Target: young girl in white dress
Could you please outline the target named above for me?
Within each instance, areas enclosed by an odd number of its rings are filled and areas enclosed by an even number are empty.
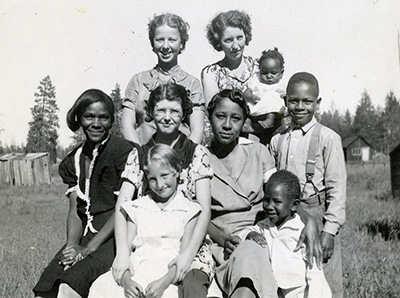
[[[99,277],[93,284],[90,290],[89,298],[111,297],[120,298],[142,297],[151,298],[155,297],[174,298],[178,297],[178,288],[172,284],[176,274],[176,266],[167,266],[179,253],[181,248],[187,245],[201,209],[198,203],[188,200],[178,189],[178,180],[181,169],[181,163],[175,151],[167,145],[157,144],[149,150],[143,162],[143,167],[148,187],[147,194],[133,201],[123,203],[119,211],[125,215],[128,234],[126,241],[134,248],[130,256],[133,266],[133,270],[127,270],[122,277],[121,286],[116,283],[110,271]],[[122,245],[117,241],[116,245]]]

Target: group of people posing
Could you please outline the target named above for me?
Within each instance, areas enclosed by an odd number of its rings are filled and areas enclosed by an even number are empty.
[[[207,38],[215,50],[224,52],[223,59],[204,68],[201,74],[201,82],[181,69],[177,61],[188,40],[188,24],[178,16],[170,13],[155,16],[148,25],[149,40],[159,62],[154,68],[134,75],[127,86],[121,119],[122,139],[109,133],[114,121],[114,106],[110,97],[98,89],[88,89],[77,99],[67,114],[67,124],[72,131],[83,130],[86,140],[66,156],[59,166],[59,172],[68,189],[66,194],[69,199],[66,242],[43,272],[33,291],[36,297],[87,297],[92,298],[121,297],[159,297],[202,298],[216,296],[216,288],[222,297],[343,297],[340,239],[339,229],[345,221],[346,173],[340,136],[317,122],[314,115],[320,104],[318,81],[311,73],[299,72],[291,77],[286,87],[279,84],[284,72],[284,59],[277,49],[263,52],[259,60],[244,56],[244,50],[252,38],[250,17],[244,12],[233,10],[218,14],[207,27]]]

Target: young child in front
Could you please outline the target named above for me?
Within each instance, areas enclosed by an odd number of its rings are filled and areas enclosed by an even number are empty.
[[[148,151],[143,163],[144,172],[148,188],[147,194],[133,201],[122,203],[120,210],[125,216],[128,234],[128,243],[133,243],[134,249],[130,257],[134,271],[127,270],[122,276],[121,287],[115,282],[111,271],[104,274],[95,281],[90,291],[89,298],[105,297],[121,298],[128,297],[148,297],[178,298],[178,287],[172,284],[176,274],[176,267],[168,264],[179,254],[180,248],[187,245],[201,209],[200,205],[185,198],[183,194],[177,190],[179,174],[181,170],[181,163],[176,152],[166,144],[157,144]]]
[[[257,136],[262,144],[268,144],[274,132],[281,124],[284,111],[285,111],[283,98],[285,93],[281,80],[284,72],[284,58],[277,48],[273,50],[264,51],[259,59],[259,71],[254,74],[249,80],[247,85],[248,87],[244,94],[249,106],[250,112],[249,120],[245,124],[250,127],[249,132]]]
[[[254,226],[247,229],[241,233],[241,237],[248,240],[252,240],[264,247],[269,248],[272,271],[278,285],[278,296],[288,298],[296,297],[309,298],[327,298],[332,296],[322,270],[315,266],[311,268],[305,258],[305,246],[300,250],[294,251],[297,245],[302,230],[304,225],[296,211],[300,201],[300,188],[299,179],[292,173],[284,170],[280,170],[272,175],[266,184],[264,190],[263,209],[267,216],[264,220],[260,221]]]
[[[286,91],[286,105],[292,120],[290,127],[285,131],[273,137],[270,144],[270,149],[277,163],[277,169],[284,169],[292,172],[300,179],[301,191],[300,207],[315,218],[319,226],[321,243],[323,254],[323,269],[327,280],[332,292],[333,297],[343,297],[342,272],[340,237],[339,231],[345,220],[346,182],[346,170],[341,139],[334,131],[318,123],[315,116],[321,101],[319,97],[319,87],[318,82],[314,75],[306,72],[301,72],[293,75],[289,80]]]

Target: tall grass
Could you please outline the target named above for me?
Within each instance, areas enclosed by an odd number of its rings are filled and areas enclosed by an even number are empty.
[[[390,196],[390,172],[388,165],[370,165],[358,166],[354,165],[348,168],[347,205],[347,221],[342,230],[343,248],[343,262],[346,297],[400,297],[400,243],[398,238],[400,214],[400,201]]]
[[[368,297],[400,297],[400,242],[396,235],[399,229],[400,211],[400,201],[392,198],[390,192],[389,167],[381,165],[369,165],[359,166],[353,165],[348,167],[348,182],[347,221],[341,232],[342,238],[345,296],[349,298]],[[31,290],[37,281],[41,272],[65,241],[65,226],[68,203],[64,195],[66,188],[58,178],[53,180],[53,184],[49,186],[21,187],[1,186],[0,191],[0,296],[5,298],[28,297],[33,297]],[[389,230],[390,237],[385,237],[384,229]]]
[[[66,214],[68,209],[68,202],[64,195],[65,187],[59,183],[48,186],[20,187],[3,186],[0,191],[0,297],[8,298],[27,297],[33,297],[32,289],[38,278],[40,273],[64,242]]]

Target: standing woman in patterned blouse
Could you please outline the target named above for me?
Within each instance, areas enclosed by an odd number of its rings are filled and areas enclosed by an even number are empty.
[[[178,16],[170,13],[154,16],[148,26],[148,31],[150,42],[154,52],[157,56],[158,62],[154,68],[134,75],[128,84],[125,94],[125,99],[122,105],[123,106],[121,122],[122,132],[124,138],[139,144],[146,144],[155,132],[156,128],[153,121],[146,121],[145,106],[151,92],[161,84],[171,82],[182,85],[186,89],[190,91],[190,99],[193,104],[193,112],[182,124],[181,130],[185,131],[189,138],[196,143],[200,143],[203,137],[204,117],[205,112],[204,101],[199,80],[195,78],[181,69],[178,63],[178,56],[184,50],[189,37],[188,33],[189,25]]]
[[[247,89],[247,82],[251,75],[257,71],[258,67],[255,60],[250,57],[244,56],[244,49],[250,42],[252,38],[250,17],[246,12],[235,10],[219,13],[211,22],[207,27],[207,38],[216,51],[224,51],[224,59],[203,68],[201,77],[206,104],[207,106],[213,96],[223,90],[228,89],[238,89],[243,92]]]
[[[117,197],[114,193],[119,190],[121,183],[121,175],[124,169],[127,158],[133,147],[131,143],[121,138],[109,134],[114,120],[114,107],[111,98],[101,90],[91,89],[84,92],[76,101],[67,114],[67,124],[72,131],[76,131],[81,127],[86,137],[86,141],[70,152],[59,165],[59,173],[68,188],[66,194],[69,199],[69,210],[67,220],[67,232],[66,243],[45,269],[33,291],[36,297],[87,297],[89,288],[94,280],[110,268],[115,255],[113,232],[114,209]]]

